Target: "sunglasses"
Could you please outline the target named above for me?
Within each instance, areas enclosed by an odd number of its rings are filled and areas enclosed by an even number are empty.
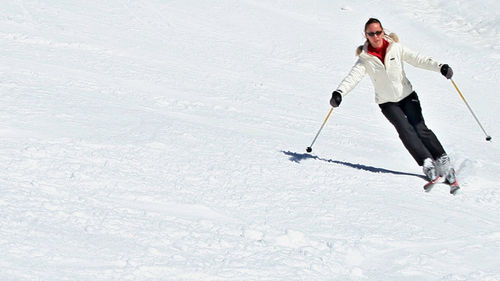
[[[377,31],[375,32],[366,32],[367,35],[371,37],[375,36],[375,35],[379,36],[384,32],[382,31]]]

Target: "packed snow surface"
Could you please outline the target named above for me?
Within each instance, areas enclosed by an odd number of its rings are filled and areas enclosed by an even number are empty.
[[[0,271],[0,280],[500,280],[500,146],[500,97],[498,90],[500,51],[500,2],[491,0],[305,1],[294,0],[72,1],[43,0],[39,1],[1,1],[0,18]],[[452,159],[463,189],[454,197],[446,185],[437,185],[429,194],[423,191],[422,171],[402,145],[392,125],[380,114],[368,76],[344,99],[341,106],[333,112],[309,154],[305,152],[328,113],[330,95],[355,62],[355,48],[363,42],[363,25],[369,17],[378,17],[388,31],[398,33],[401,43],[450,65],[455,73],[454,79],[492,140],[486,143],[485,136],[451,83],[438,73],[406,66],[407,75],[420,97],[427,125],[436,133]]]

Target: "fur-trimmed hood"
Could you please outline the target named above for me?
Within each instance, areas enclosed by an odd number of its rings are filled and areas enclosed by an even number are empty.
[[[386,40],[395,42],[399,42],[399,37],[394,33],[390,33],[389,35],[385,35],[384,37]],[[366,41],[364,45],[360,45],[356,50],[356,55],[359,56],[364,49],[367,48],[368,44],[368,41]]]

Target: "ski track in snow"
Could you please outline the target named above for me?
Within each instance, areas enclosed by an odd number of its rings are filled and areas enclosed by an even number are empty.
[[[492,1],[312,1],[191,1],[103,2],[13,1],[2,3],[0,41],[3,51],[0,55],[0,132],[2,139],[0,146],[0,280],[500,280],[498,262],[500,250],[500,196],[497,186],[499,147],[497,78],[499,57],[498,4]],[[420,94],[427,122],[440,138],[454,162],[462,188],[457,196],[451,196],[447,185],[438,185],[429,193],[424,193],[422,175],[375,104],[369,78],[365,78],[333,114],[315,144],[312,155],[304,152],[328,111],[329,94],[353,64],[355,47],[363,42],[361,28],[369,16],[377,16],[408,45],[453,65],[457,81],[494,141],[488,143],[449,82],[437,74],[407,67],[408,76]]]

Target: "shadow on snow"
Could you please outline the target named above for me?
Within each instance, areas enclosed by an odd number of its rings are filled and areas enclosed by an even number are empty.
[[[424,179],[426,178],[422,175],[411,173],[397,171],[380,168],[359,164],[355,164],[347,162],[329,159],[322,158],[317,156],[306,153],[299,153],[288,151],[282,151],[281,152],[290,157],[289,160],[296,163],[299,163],[304,160],[311,159],[318,160],[341,165],[365,171],[376,173],[382,173],[398,175],[414,176],[420,178]]]

